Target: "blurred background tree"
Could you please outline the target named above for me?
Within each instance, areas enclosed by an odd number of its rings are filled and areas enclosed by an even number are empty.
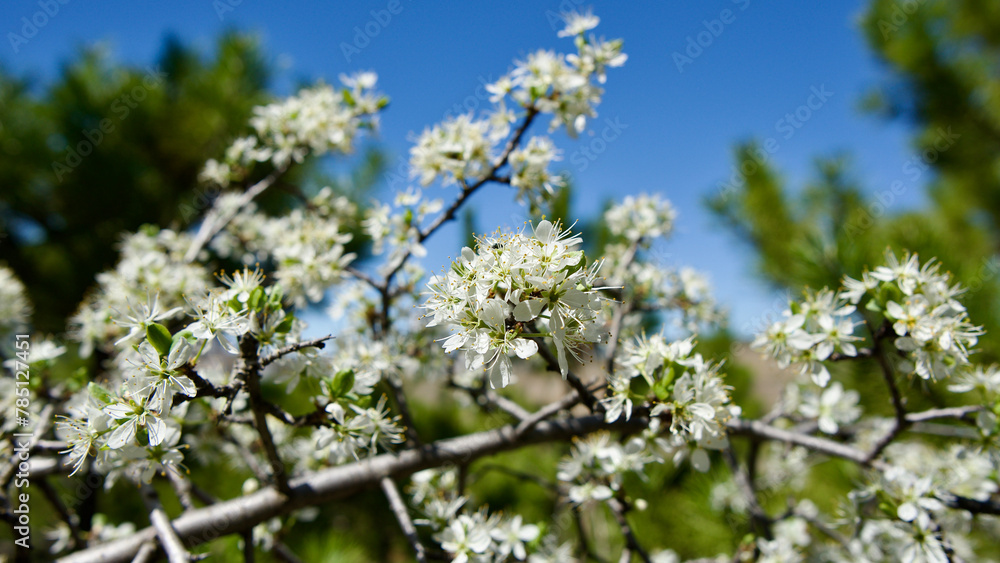
[[[967,288],[972,318],[988,330],[978,362],[996,361],[1000,355],[1000,261],[1000,87],[1000,4],[986,0],[872,0],[859,26],[885,67],[885,83],[860,102],[867,112],[912,124],[915,159],[902,169],[899,185],[870,186],[852,173],[849,155],[817,160],[815,177],[803,186],[789,186],[777,169],[755,157],[761,153],[752,141],[735,147],[736,163],[755,161],[758,166],[739,188],[714,197],[708,205],[756,255],[759,274],[778,290],[836,287],[845,275],[859,276],[866,265],[882,263],[885,248],[913,250],[925,259],[936,256]],[[97,273],[113,265],[119,235],[148,222],[182,229],[198,219],[209,195],[198,189],[197,175],[206,158],[217,156],[244,130],[253,106],[268,101],[273,71],[255,40],[231,33],[219,39],[215,54],[208,58],[169,38],[155,67],[163,74],[117,65],[99,51],[90,50],[66,65],[56,81],[40,92],[30,80],[0,71],[0,233],[0,259],[15,269],[31,292],[37,330],[59,332]],[[682,558],[733,550],[750,526],[744,515],[727,514],[723,523],[712,506],[712,476],[669,465],[648,481],[626,484],[633,498],[649,498],[672,486],[669,500],[632,515],[636,530],[671,543]],[[308,560],[327,560],[333,552],[343,560],[406,560],[409,549],[376,492],[322,508],[317,518],[279,533]],[[471,495],[495,508],[508,507],[534,521],[551,513],[553,498],[547,482],[523,477],[538,470],[540,453],[553,462],[560,452],[528,450],[474,463],[469,469]],[[425,439],[438,439],[497,425],[500,415],[467,417],[453,394],[417,398],[414,413]],[[282,186],[269,190],[259,205],[276,212],[299,199],[292,185],[318,186],[329,181],[313,162]],[[853,475],[839,462],[829,461],[812,473],[811,489],[817,503],[828,503]],[[341,189],[353,189],[356,202],[380,180],[385,158],[376,150],[370,151]],[[752,376],[772,375],[738,354],[725,368],[742,404],[749,405]],[[611,514],[582,516],[569,508],[555,524],[569,530],[603,527]],[[701,337],[703,352],[713,358],[725,355],[740,336],[722,331]],[[136,509],[113,497],[102,499],[99,511],[118,521],[128,521]],[[572,192],[567,188],[543,212],[572,223]],[[873,380],[862,400],[889,409],[882,381]],[[586,240],[600,245],[607,233],[597,218],[581,224]],[[223,560],[240,560],[235,537],[214,551]],[[923,206],[909,209],[900,201],[914,189],[927,192]],[[860,363],[837,375],[863,381],[872,371]],[[220,477],[236,497],[249,474]],[[85,143],[93,145],[92,153],[71,164],[68,151]],[[776,488],[766,508],[779,513],[785,496]],[[111,119],[114,129],[93,142],[102,119]],[[140,87],[146,98],[131,108],[122,97],[134,97]],[[514,396],[522,404],[539,405],[545,398]],[[464,215],[467,233],[476,230],[476,216]],[[220,475],[220,468],[193,466],[192,471]],[[750,416],[764,408],[750,404]]]
[[[913,127],[913,157],[902,164],[900,177],[888,185],[872,186],[852,175],[849,157],[819,158],[814,179],[802,187],[789,187],[774,166],[754,155],[762,154],[755,142],[744,142],[735,148],[736,163],[756,162],[756,173],[746,174],[743,186],[714,196],[708,203],[738,237],[756,251],[759,274],[776,288],[797,294],[804,288],[835,287],[846,274],[858,278],[866,265],[880,263],[886,248],[916,251],[924,260],[935,256],[968,290],[965,299],[974,320],[988,330],[978,361],[989,363],[1000,358],[1000,306],[1000,264],[995,257],[1000,245],[1000,50],[1000,4],[983,0],[927,1],[873,0],[861,20],[861,31],[886,70],[885,79],[860,104],[863,109],[889,120],[902,120]],[[902,200],[913,198],[912,191],[925,191],[924,204],[917,208],[907,207]]]
[[[216,192],[198,185],[197,176],[207,158],[218,157],[233,139],[245,131],[254,106],[267,102],[273,70],[256,39],[252,35],[230,33],[218,39],[214,54],[206,56],[172,38],[166,38],[160,58],[145,69],[120,65],[101,48],[90,48],[64,66],[59,76],[42,90],[28,78],[13,76],[0,69],[0,183],[4,191],[0,203],[0,262],[6,262],[20,274],[34,305],[35,329],[45,332],[63,331],[66,317],[74,311],[97,273],[114,265],[120,235],[147,223],[183,229],[199,219]],[[302,196],[295,185],[307,190],[332,182],[315,163],[305,163],[277,188],[268,191],[257,203],[268,211],[280,212]],[[382,154],[371,150],[354,171],[352,185],[370,187],[382,173]]]

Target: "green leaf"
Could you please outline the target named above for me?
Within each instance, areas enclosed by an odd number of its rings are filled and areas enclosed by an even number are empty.
[[[275,329],[275,333],[288,333],[292,328],[293,323],[295,319],[294,315],[288,314],[277,326]]]
[[[181,340],[188,340],[190,344],[195,341],[193,334],[190,330],[185,329],[173,335],[171,348],[177,344]]]
[[[644,377],[636,377],[631,379],[630,384],[630,392],[641,397],[645,397],[649,392],[650,386]]]
[[[341,92],[343,97],[346,104],[352,107],[356,105],[356,102],[351,91],[345,87]]]
[[[89,394],[103,404],[109,404],[114,401],[113,396],[105,389],[98,384],[90,381],[87,386]]]
[[[334,397],[343,397],[352,390],[355,382],[355,375],[353,370],[349,369],[339,371],[334,377],[331,386],[331,392]]]
[[[146,334],[148,340],[161,357],[168,354],[172,344],[172,337],[168,329],[162,325],[157,323],[151,323],[147,325]]]
[[[882,312],[882,308],[880,304],[876,300],[872,299],[867,302],[865,306],[865,309],[873,312],[880,313]]]
[[[257,287],[252,291],[250,295],[247,303],[248,307],[252,310],[260,310],[261,301],[264,296],[264,291],[261,287]]]

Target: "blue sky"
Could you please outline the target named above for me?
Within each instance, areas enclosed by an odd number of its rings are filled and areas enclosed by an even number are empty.
[[[754,275],[751,253],[705,209],[704,197],[717,192],[733,171],[732,146],[739,140],[774,138],[772,161],[794,187],[810,179],[816,156],[851,155],[855,173],[872,192],[887,188],[894,180],[908,181],[901,168],[912,153],[905,124],[889,123],[857,111],[860,95],[879,84],[884,72],[869,52],[856,26],[864,1],[813,2],[742,0],[710,0],[699,2],[580,2],[602,18],[599,35],[624,38],[628,64],[609,73],[605,98],[593,127],[597,135],[574,140],[555,135],[566,159],[558,165],[574,175],[578,216],[592,216],[607,199],[643,192],[660,192],[680,210],[675,237],[663,248],[670,261],[708,271],[720,301],[730,309],[733,328],[741,331],[775,309],[775,296]],[[118,60],[143,66],[154,61],[168,32],[207,51],[223,29],[255,31],[280,70],[273,90],[281,95],[296,81],[335,80],[339,72],[373,69],[393,103],[383,117],[380,141],[399,164],[404,161],[413,136],[458,108],[483,110],[488,102],[476,94],[481,82],[494,80],[508,70],[512,61],[538,48],[572,51],[571,41],[557,38],[553,15],[577,0],[448,3],[411,0],[336,2],[266,2],[251,0],[107,0],[97,3],[72,0],[5,0],[0,7],[1,63],[13,72],[35,76],[44,85],[81,46],[104,43]],[[499,187],[474,197],[481,229],[521,225],[525,216],[508,191]],[[453,225],[429,245],[428,269],[435,270],[457,251],[458,229]],[[44,22],[33,36],[13,47],[10,34],[22,34],[23,18]],[[913,184],[896,206],[915,205],[923,201],[920,187]],[[606,127],[616,138],[606,144],[599,139]],[[454,193],[434,187],[447,202]],[[43,4],[56,14],[42,18]],[[823,90],[825,101],[812,95]]]

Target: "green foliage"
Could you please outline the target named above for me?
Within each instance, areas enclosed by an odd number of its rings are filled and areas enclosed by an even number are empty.
[[[214,57],[206,58],[170,38],[156,63],[144,68],[120,65],[99,50],[89,50],[67,64],[54,82],[42,88],[6,72],[0,72],[0,120],[5,126],[0,142],[0,182],[5,187],[0,209],[0,227],[8,237],[0,247],[0,259],[19,272],[35,306],[35,326],[43,331],[62,331],[64,319],[73,311],[96,274],[114,263],[119,236],[146,223],[184,227],[196,219],[214,194],[198,187],[197,175],[207,155],[218,155],[245,126],[253,106],[264,102],[270,72],[255,40],[231,33],[219,39]]]

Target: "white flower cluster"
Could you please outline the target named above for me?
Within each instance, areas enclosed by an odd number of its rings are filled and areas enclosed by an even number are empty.
[[[556,188],[564,186],[565,182],[563,178],[553,174],[549,171],[549,167],[552,162],[561,160],[560,152],[548,137],[532,137],[526,146],[514,149],[509,156],[511,171],[510,185],[518,190],[518,200],[531,202],[536,204],[541,203],[535,195],[543,191],[548,194],[554,194]]]
[[[375,455],[379,446],[386,448],[404,441],[403,433],[398,416],[391,416],[386,408],[386,396],[382,395],[374,407],[364,407],[345,400],[347,408],[339,401],[330,402],[325,409],[334,424],[330,427],[320,427],[313,433],[317,456],[328,458],[336,464],[359,459],[358,451],[367,450],[369,455]]]
[[[755,468],[756,472],[754,482],[755,488],[763,498],[778,498],[787,493],[795,494],[803,491],[809,483],[810,471],[814,462],[809,451],[802,447],[790,447],[784,444],[772,443],[761,443]],[[710,502],[714,510],[729,510],[746,515],[749,511],[749,499],[734,480],[719,481],[711,489]]]
[[[496,167],[510,164],[509,184],[518,189],[519,200],[537,203],[563,181],[548,170],[551,162],[559,160],[559,153],[547,137],[532,137],[525,145],[513,148],[505,161],[498,161],[501,144],[511,133],[511,125],[518,117],[506,105],[507,97],[530,114],[552,114],[551,129],[565,126],[568,133],[574,137],[585,129],[587,119],[597,115],[594,107],[600,102],[603,91],[595,82],[604,82],[606,68],[621,66],[627,58],[621,51],[621,40],[608,41],[584,34],[599,22],[595,16],[574,14],[569,17],[567,28],[560,36],[575,36],[576,54],[566,56],[547,51],[534,52],[523,61],[516,61],[512,71],[487,87],[493,107],[481,118],[468,114],[456,116],[425,130],[411,149],[411,173],[425,186],[439,179],[445,185],[456,184],[467,186],[496,174]]]
[[[641,328],[642,312],[659,311],[669,317],[671,321],[693,333],[701,326],[720,322],[722,314],[711,294],[708,281],[705,275],[689,267],[676,268],[666,264],[658,250],[649,248],[658,240],[666,238],[672,233],[676,212],[670,202],[657,195],[641,194],[637,196],[628,196],[620,203],[613,205],[604,214],[605,223],[614,238],[605,245],[604,252],[605,261],[600,274],[613,285],[622,287],[621,301],[627,304],[636,313],[625,316],[620,336],[635,335]],[[613,315],[611,307],[606,314]]]
[[[841,382],[835,382],[825,389],[817,390],[793,384],[787,387],[784,402],[785,411],[796,411],[805,418],[816,421],[821,432],[829,434],[836,434],[842,426],[854,423],[861,416],[861,410],[858,404],[860,394],[855,390],[845,390]]]
[[[772,539],[757,538],[756,545],[760,555],[755,560],[759,563],[784,563],[806,561],[804,549],[812,543],[807,522],[804,518],[797,516],[791,516],[780,520],[772,526]],[[805,511],[812,517],[815,512],[815,508],[809,501],[805,501],[795,508],[796,511]]]
[[[987,367],[977,366],[973,369],[961,371],[953,378],[953,382],[948,388],[951,392],[960,393],[975,392],[978,396],[974,403],[987,406],[976,414],[976,426],[980,434],[981,448],[992,457],[994,463],[1000,466],[1000,370],[995,364]]]
[[[802,363],[802,373],[810,373],[817,384],[825,386],[829,379],[829,372],[823,363],[835,352],[854,357],[857,353],[853,342],[862,339],[854,335],[856,306],[865,300],[864,309],[882,315],[897,337],[893,341],[903,357],[896,362],[902,371],[927,379],[945,378],[969,365],[968,355],[983,331],[970,323],[964,306],[955,299],[964,291],[956,284],[951,286],[949,274],[940,272],[939,264],[932,260],[921,266],[916,255],[905,254],[901,262],[891,251],[886,253],[886,265],[864,273],[861,280],[845,278],[843,288],[838,294],[826,289],[815,293],[807,292],[804,302],[793,302],[783,314],[784,319],[772,324],[765,333],[758,335],[753,344],[777,360],[782,368],[793,362]]]
[[[669,235],[672,231],[677,212],[669,201],[661,198],[659,194],[641,194],[637,196],[627,195],[621,203],[614,205],[605,212],[604,217],[606,226],[613,235],[622,237],[631,242],[648,241]]]
[[[558,34],[562,37],[573,37],[578,53],[565,56],[548,51],[538,51],[529,55],[524,61],[516,61],[514,70],[495,84],[491,90],[497,98],[507,94],[516,102],[525,107],[533,106],[543,113],[552,113],[551,130],[564,126],[569,136],[576,136],[586,128],[586,119],[597,116],[593,106],[599,103],[604,91],[593,82],[602,83],[606,80],[606,69],[623,65],[628,57],[621,51],[623,42],[619,40],[606,41],[593,35],[586,36],[586,32],[597,26],[599,19],[591,14],[567,14],[566,19],[567,27]]]
[[[583,346],[601,338],[603,328],[597,319],[602,301],[593,285],[600,263],[588,267],[582,251],[576,249],[583,239],[544,219],[533,230],[533,237],[520,232],[481,238],[475,252],[467,246],[445,275],[432,277],[428,284],[431,291],[423,307],[428,310],[428,327],[445,325],[455,332],[443,341],[444,351],[465,350],[467,369],[486,367],[492,375],[499,370],[502,388],[508,384],[512,372],[510,352],[525,360],[538,352],[537,338],[551,338],[557,349],[558,363],[564,378],[569,371],[568,354],[578,358]]]
[[[690,450],[686,440],[676,434],[671,434],[669,438],[663,437],[662,418],[650,418],[649,425],[639,433],[631,436],[623,442],[614,439],[605,431],[576,440],[570,454],[560,461],[557,476],[558,480],[567,484],[565,495],[568,500],[577,505],[585,505],[595,501],[600,502],[606,501],[622,491],[625,475],[631,472],[643,477],[646,465],[653,463],[663,463],[668,459],[677,464],[690,455],[694,467],[700,471],[707,471],[709,466],[708,455],[701,449]]]
[[[208,274],[202,266],[185,262],[183,258],[191,243],[190,236],[172,231],[146,228],[126,237],[121,246],[121,254],[115,269],[97,275],[98,288],[86,298],[78,311],[71,318],[72,334],[81,344],[80,355],[87,358],[96,346],[113,342],[127,335],[133,343],[137,336],[145,334],[145,324],[151,322],[164,322],[181,317],[185,294],[197,294],[205,292],[208,286]]]
[[[339,91],[328,85],[321,85],[301,90],[298,95],[264,106],[255,107],[250,123],[256,134],[238,139],[228,148],[222,162],[213,159],[208,161],[200,176],[201,180],[227,187],[230,182],[244,180],[256,162],[271,162],[276,169],[285,168],[291,161],[300,162],[310,153],[318,155],[331,151],[350,153],[359,129],[377,127],[377,114],[388,102],[386,98],[374,91],[377,78],[373,72],[364,72],[351,76],[340,76],[345,87]]]
[[[24,286],[11,269],[0,265],[0,336],[3,340],[5,347],[14,333],[26,327],[29,320],[31,308]]]
[[[900,369],[926,379],[944,378],[969,365],[968,355],[983,331],[969,322],[965,307],[955,299],[965,291],[957,284],[952,285],[950,274],[940,272],[940,265],[932,259],[921,266],[916,255],[905,254],[901,261],[891,252],[886,253],[886,265],[862,276],[862,280],[845,279],[845,287],[849,288],[851,301],[856,303],[867,293],[890,323],[896,335],[895,346],[908,354],[899,364]]]
[[[776,359],[780,367],[784,368],[793,363],[801,364],[801,374],[809,374],[816,384],[825,387],[831,377],[824,363],[835,351],[850,357],[857,356],[857,347],[852,343],[862,339],[853,333],[857,323],[851,318],[857,308],[849,301],[847,293],[835,293],[827,288],[817,292],[806,291],[803,302],[790,302],[790,308],[782,313],[783,319],[774,323],[763,333],[757,336],[752,345]]]
[[[239,338],[249,333],[262,342],[270,342],[272,347],[283,343],[293,323],[286,322],[281,303],[281,292],[278,286],[262,287],[263,276],[256,270],[245,270],[222,278],[227,286],[187,298],[189,315],[194,319],[184,328],[172,334],[159,320],[173,316],[174,311],[161,311],[157,297],[148,298],[147,303],[124,319],[112,319],[119,325],[130,328],[130,332],[118,340],[118,344],[128,344],[138,336],[140,343],[120,350],[115,359],[116,368],[109,373],[109,385],[113,392],[92,382],[88,388],[89,395],[75,409],[83,418],[65,420],[59,423],[60,432],[68,445],[68,463],[78,471],[92,451],[98,451],[97,465],[107,471],[124,468],[138,473],[138,477],[148,482],[154,472],[178,465],[183,457],[177,446],[180,436],[179,420],[184,418],[187,404],[173,405],[175,395],[197,396],[197,388],[188,371],[215,341],[229,354],[239,353]]]
[[[670,432],[676,445],[689,444],[694,448],[692,462],[699,468],[707,468],[708,458],[704,448],[719,449],[727,444],[723,422],[735,414],[729,402],[728,388],[723,382],[718,372],[720,366],[705,361],[700,353],[693,353],[693,338],[668,343],[662,333],[649,337],[641,337],[625,343],[616,370],[609,375],[609,393],[601,402],[606,409],[605,418],[610,423],[623,416],[628,421],[635,406],[652,405],[651,418],[665,413],[671,416]]]
[[[499,514],[489,514],[484,508],[472,513],[462,509],[468,499],[457,494],[457,476],[455,470],[427,469],[414,474],[410,491],[413,501],[427,518],[415,522],[420,525],[427,526],[432,530],[434,540],[440,544],[441,548],[453,557],[452,562],[464,563],[471,560],[479,562],[506,561],[511,557],[522,562],[526,559],[529,547],[534,547],[541,533],[537,525],[524,523],[521,515],[509,517]]]
[[[435,214],[442,209],[443,203],[441,199],[429,200],[423,198],[421,190],[412,188],[404,192],[398,192],[393,206],[376,202],[368,211],[362,225],[373,243],[372,253],[376,255],[384,254],[387,245],[391,250],[385,264],[387,268],[393,267],[403,255],[410,254],[419,258],[425,256],[426,252],[420,240],[421,227],[428,216]]]
[[[632,437],[625,445],[612,439],[608,433],[602,432],[576,441],[570,454],[560,462],[557,478],[569,485],[566,496],[570,502],[579,505],[584,505],[594,501],[602,502],[613,497],[616,491],[621,489],[625,473],[630,471],[640,474],[647,463],[658,462],[662,459],[652,454],[647,439],[652,433],[644,431],[644,436]],[[651,428],[660,426],[658,420],[654,419]]]
[[[494,143],[506,136],[506,131],[502,134],[494,130],[488,120],[475,120],[472,116],[463,114],[437,125],[421,134],[415,146],[411,148],[411,165],[418,174],[421,184],[426,186],[439,177],[447,184],[483,178],[490,169],[494,156]]]
[[[345,251],[344,245],[352,241],[352,235],[342,230],[345,218],[353,213],[354,207],[345,197],[336,196],[330,188],[325,188],[312,198],[307,209],[297,209],[278,217],[268,217],[251,205],[235,215],[227,227],[228,236],[216,238],[212,246],[221,256],[235,258],[248,265],[270,261],[273,265],[275,278],[286,292],[286,296],[300,307],[322,300],[327,289],[343,279],[343,271],[357,256]]]

